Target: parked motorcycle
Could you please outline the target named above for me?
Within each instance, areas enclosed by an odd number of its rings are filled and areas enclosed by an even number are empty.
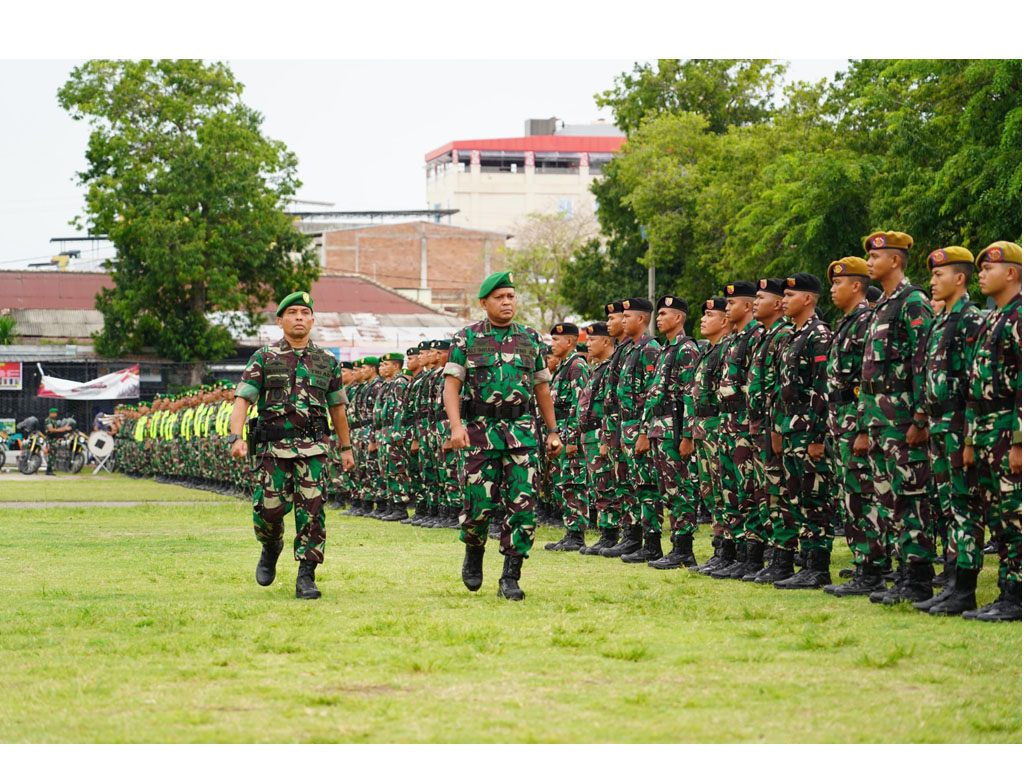
[[[9,436],[6,432],[0,429],[0,470],[4,466],[6,461]]]
[[[16,429],[23,435],[21,450],[18,461],[18,470],[24,474],[30,475],[35,473],[42,465],[46,443],[45,437],[39,428],[39,419],[34,416],[30,416],[16,425]]]

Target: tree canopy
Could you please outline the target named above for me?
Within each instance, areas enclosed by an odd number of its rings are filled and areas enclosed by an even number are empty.
[[[308,290],[319,269],[307,237],[296,230],[282,203],[299,188],[296,157],[280,142],[265,137],[260,130],[263,116],[240,101],[243,88],[226,65],[192,60],[92,61],[76,68],[57,94],[60,105],[76,120],[87,119],[93,128],[86,154],[87,168],[78,177],[87,190],[84,223],[92,234],[106,234],[117,250],[107,264],[115,287],[99,294],[96,306],[104,315],[104,328],[95,341],[99,354],[117,356],[149,349],[176,361],[214,360],[233,353],[231,329],[252,328],[263,306],[295,290]],[[217,324],[207,318],[214,312],[226,313]]]
[[[657,265],[659,293],[675,292],[699,301],[718,293],[725,282],[806,271],[823,277],[829,261],[863,253],[862,238],[875,229],[898,229],[914,236],[910,275],[926,282],[925,256],[934,249],[955,244],[977,251],[997,239],[1021,240],[1021,60],[855,60],[830,83],[794,83],[780,89],[784,67],[771,61],[718,61],[658,62],[657,69],[643,64],[617,79],[615,88],[597,97],[598,104],[610,105],[629,140],[593,187],[606,246],[587,244],[566,268],[564,293],[576,311],[593,316],[595,305],[620,296],[607,293],[596,303],[586,290],[574,296],[572,287],[586,286],[600,252],[604,274],[638,275],[636,266]],[[649,239],[649,249],[625,248],[642,226]],[[827,314],[835,312],[826,298],[821,305]],[[628,293],[647,291],[638,281]]]

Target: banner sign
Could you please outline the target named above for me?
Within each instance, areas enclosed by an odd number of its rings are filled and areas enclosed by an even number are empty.
[[[21,362],[0,362],[0,391],[22,391],[23,371]]]
[[[38,397],[55,398],[73,400],[96,400],[137,399],[140,393],[139,366],[135,365],[86,382],[78,382],[45,375],[39,366],[42,379],[38,392]]]

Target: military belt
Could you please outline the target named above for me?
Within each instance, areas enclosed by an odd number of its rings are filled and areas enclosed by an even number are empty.
[[[958,396],[934,403],[930,403],[926,405],[926,410],[929,416],[935,417],[939,417],[948,412],[963,410],[966,404],[964,398]]]
[[[671,416],[675,414],[675,409],[673,405],[669,403],[660,403],[654,407],[652,412],[653,416],[658,417]]]
[[[695,410],[696,417],[706,418],[716,416],[719,412],[717,406],[697,406]]]
[[[828,393],[828,402],[831,404],[839,404],[839,405],[851,403],[857,401],[858,395],[856,387],[851,387],[844,389]]]
[[[783,410],[786,416],[802,415],[808,413],[810,409],[810,403],[804,402],[783,403]]]
[[[481,416],[492,418],[511,419],[518,419],[529,411],[527,405],[494,405],[481,403],[470,400],[463,400],[460,405],[460,415],[464,418],[471,418]]]
[[[554,405],[554,411],[556,420],[563,420],[568,419],[571,413],[571,406],[562,406]]]
[[[911,392],[913,388],[911,382],[903,381],[894,384],[869,382],[869,383],[862,385],[862,390],[867,393],[872,395],[887,394],[895,394]]]
[[[598,429],[602,426],[600,420],[594,419],[596,420],[587,421],[580,425],[580,432],[585,433],[593,431]]]
[[[747,405],[744,399],[738,399],[719,403],[718,410],[722,413],[737,413],[747,410]]]
[[[968,401],[968,407],[977,415],[986,415],[1000,411],[1007,410],[1012,410],[1018,403],[1014,397],[1004,397],[991,400],[972,400]]]
[[[291,429],[281,426],[257,423],[253,431],[253,440],[258,443],[271,442],[292,438],[306,438],[314,440],[319,440],[327,434],[327,421],[323,418],[314,418],[305,429]]]

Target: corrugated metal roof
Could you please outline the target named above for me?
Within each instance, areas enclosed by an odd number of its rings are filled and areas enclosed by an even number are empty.
[[[43,309],[17,309],[12,311],[16,324],[15,332],[20,336],[29,337],[62,338],[88,338],[91,333],[103,330],[103,316],[99,311],[92,309],[63,309],[59,310]]]

